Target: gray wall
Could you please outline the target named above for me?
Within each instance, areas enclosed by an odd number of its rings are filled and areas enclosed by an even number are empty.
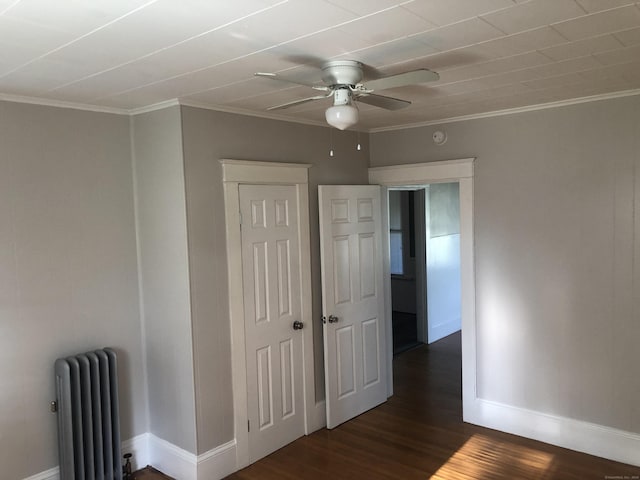
[[[428,204],[429,234],[431,238],[435,237],[452,235],[460,233],[460,220],[459,183],[440,183],[431,185],[428,187]]]
[[[478,344],[478,393],[482,398],[640,433],[640,410],[636,401],[640,386],[634,350],[640,341],[638,278],[640,207],[640,97],[628,98],[443,125],[450,139],[442,148],[429,141],[435,126],[362,136],[363,152],[356,152],[354,132],[333,132],[334,157],[328,157],[329,129],[183,107],[133,117],[133,146],[127,117],[12,103],[0,103],[0,364],[0,460],[4,477],[19,480],[57,465],[55,417],[46,410],[54,392],[52,366],[55,358],[110,344],[120,350],[124,439],[149,431],[189,451],[200,454],[234,438],[222,186],[219,158],[311,163],[310,180],[313,299],[314,319],[321,315],[317,184],[367,183],[368,158],[376,166],[476,156],[475,208]],[[324,397],[320,322],[314,328],[318,399]],[[138,264],[141,278],[143,318],[139,319]],[[136,227],[141,255],[136,258]]]
[[[120,116],[13,103],[0,102],[0,451],[1,477],[9,480],[22,479],[58,465],[56,416],[49,412],[49,402],[55,398],[53,365],[56,358],[106,346],[115,347],[120,355],[120,382],[123,440],[147,431],[145,388],[138,303],[138,291],[129,132],[129,118]]]
[[[198,427],[198,453],[202,453],[233,439],[233,408],[232,404],[230,340],[224,223],[224,206],[220,159],[236,159],[304,163],[314,164],[310,171],[310,203],[313,301],[313,318],[319,320],[321,315],[321,300],[317,190],[317,184],[367,184],[368,150],[368,135],[361,135],[362,151],[356,151],[357,138],[354,132],[333,132],[334,157],[329,157],[329,129],[237,115],[182,106],[182,117],[190,261]],[[322,334],[321,321],[314,323],[314,339],[316,364],[317,398],[323,398],[324,375],[322,365]]]
[[[136,214],[139,249],[139,262],[143,311],[142,317],[147,365],[149,408],[149,432],[188,451],[196,454],[195,388],[194,384],[190,286],[189,275],[184,167],[183,162],[180,108],[175,107],[136,116],[132,119],[133,133],[133,160],[137,203]]]
[[[371,165],[376,166],[468,157],[476,157],[474,190],[478,353],[478,395],[485,399],[640,433],[640,377],[636,351],[640,340],[639,312],[640,208],[640,96],[498,117],[439,125],[448,133],[448,143],[438,148],[430,141],[434,126],[371,134]]]

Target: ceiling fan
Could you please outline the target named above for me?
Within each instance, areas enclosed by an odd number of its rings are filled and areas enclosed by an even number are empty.
[[[436,72],[426,69],[413,70],[368,81],[365,87],[363,83],[363,64],[357,61],[349,60],[326,61],[321,67],[323,84],[316,84],[303,82],[272,73],[256,72],[255,76],[307,86],[313,89],[325,93],[270,107],[266,110],[283,109],[309,102],[333,97],[333,105],[326,110],[325,115],[327,123],[341,130],[348,128],[358,122],[358,108],[353,104],[357,101],[392,111],[404,108],[410,105],[410,101],[394,98],[373,93],[377,91],[417,84],[438,80],[439,76]]]

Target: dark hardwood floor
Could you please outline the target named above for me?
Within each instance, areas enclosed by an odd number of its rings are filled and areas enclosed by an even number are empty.
[[[407,479],[433,480],[471,479],[574,480],[617,478],[639,478],[640,468],[630,466],[575,452],[515,436],[462,423],[460,334],[455,334],[434,344],[414,349],[394,357],[394,396],[386,403],[330,431],[325,429],[300,439],[241,471],[229,476],[228,480],[339,479]]]
[[[171,477],[167,476],[152,467],[148,466],[144,468],[132,473],[131,480],[175,480]]]

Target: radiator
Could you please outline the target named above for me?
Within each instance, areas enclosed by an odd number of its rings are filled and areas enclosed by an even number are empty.
[[[58,419],[59,454],[61,480],[122,480],[122,468],[120,458],[120,438],[116,355],[113,350],[107,348],[56,360],[55,367]]]

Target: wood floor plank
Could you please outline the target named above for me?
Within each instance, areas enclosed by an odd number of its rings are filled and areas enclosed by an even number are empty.
[[[150,466],[144,468],[132,473],[131,480],[175,480]]]
[[[397,356],[394,360],[394,395],[384,404],[330,431],[325,429],[300,439],[227,478],[231,480],[343,479],[352,480],[428,479],[437,480],[515,480],[603,480],[607,477],[640,478],[640,468],[603,459],[504,433],[467,424],[462,421],[461,366],[460,337],[458,333],[429,346],[423,346]]]

